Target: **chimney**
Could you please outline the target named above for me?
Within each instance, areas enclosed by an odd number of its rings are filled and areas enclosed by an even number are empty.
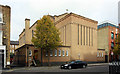
[[[30,37],[29,34],[30,36],[29,31],[30,23],[30,19],[27,19],[26,17],[25,22],[25,44],[29,44],[29,38],[27,37]]]
[[[30,19],[27,19],[26,17],[25,22],[25,29],[29,29],[30,25]]]

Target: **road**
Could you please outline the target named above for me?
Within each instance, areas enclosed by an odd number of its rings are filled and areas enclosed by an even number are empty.
[[[24,73],[29,72],[33,72],[31,73],[38,72],[80,72],[84,73],[82,72],[89,73],[93,73],[93,72],[98,74],[100,72],[104,74],[108,74],[109,70],[109,65],[101,65],[99,66],[89,66],[86,68],[70,69],[72,70],[65,69],[61,69],[57,66],[51,67],[33,67],[27,68],[29,67],[23,68],[12,69],[4,72],[7,72],[9,74],[11,71],[11,73],[15,73],[26,72]],[[7,73],[2,73],[5,74]]]

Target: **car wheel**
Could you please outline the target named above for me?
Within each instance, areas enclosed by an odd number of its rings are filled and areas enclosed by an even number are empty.
[[[83,68],[86,68],[85,64],[84,66],[83,64]]]
[[[60,65],[60,69],[63,69],[62,65],[61,67]]]
[[[72,69],[71,65],[70,67],[69,65],[68,69]]]

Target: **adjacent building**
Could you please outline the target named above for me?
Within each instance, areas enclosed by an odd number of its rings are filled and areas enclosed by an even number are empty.
[[[48,56],[50,56],[49,63],[50,61],[51,65],[55,65],[63,63],[67,61],[76,60],[81,60],[89,62],[93,62],[104,61],[104,54],[101,60],[98,60],[97,55],[98,50],[97,49],[97,26],[98,22],[94,20],[87,18],[83,16],[72,13],[66,13],[62,14],[57,16],[57,15],[54,16],[48,15],[54,23],[57,29],[59,29],[61,41],[63,42],[62,46],[59,46],[58,49],[51,50],[50,53],[48,53],[44,51],[42,52],[43,54],[43,65],[47,65],[48,60]],[[14,52],[18,55],[15,56],[21,55],[20,56],[18,60],[17,56],[15,59],[15,63],[25,65],[30,65],[31,61],[33,60],[33,56],[36,57],[34,58],[40,62],[41,62],[41,53],[40,49],[35,48],[32,42],[31,41],[32,37],[34,36],[34,32],[36,28],[37,23],[38,19],[31,27],[30,24],[30,19],[25,19],[25,27],[19,36],[19,48]]]
[[[2,36],[3,38],[3,31],[2,26],[3,24],[1,20],[0,22],[0,71],[2,68],[6,68],[6,45],[3,45],[2,40],[3,42]]]
[[[0,52],[2,55],[0,58],[1,59],[3,60],[1,60],[0,59],[0,66],[3,65],[1,66],[5,68],[7,66],[5,65],[10,65],[10,52],[9,51],[10,47],[9,49],[10,43],[10,14],[11,10],[9,6],[6,6],[0,5]],[[1,61],[2,61],[2,65],[1,62]]]
[[[112,51],[114,48],[115,43],[115,39],[117,38],[119,32],[118,29],[119,31],[119,26],[116,26],[116,25],[109,22],[104,22],[106,23],[103,23],[99,25],[98,26],[97,36],[98,34],[97,38],[98,37],[97,41],[98,47],[98,49],[105,50],[105,55],[106,55],[105,59],[109,61],[112,61],[113,52]]]

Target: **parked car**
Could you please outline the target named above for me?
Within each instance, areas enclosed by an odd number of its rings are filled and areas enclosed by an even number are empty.
[[[82,68],[80,67],[86,68],[87,67],[87,63],[83,61],[78,60],[76,61],[72,61],[65,64],[63,64],[59,67],[62,69],[69,69],[78,68]]]

